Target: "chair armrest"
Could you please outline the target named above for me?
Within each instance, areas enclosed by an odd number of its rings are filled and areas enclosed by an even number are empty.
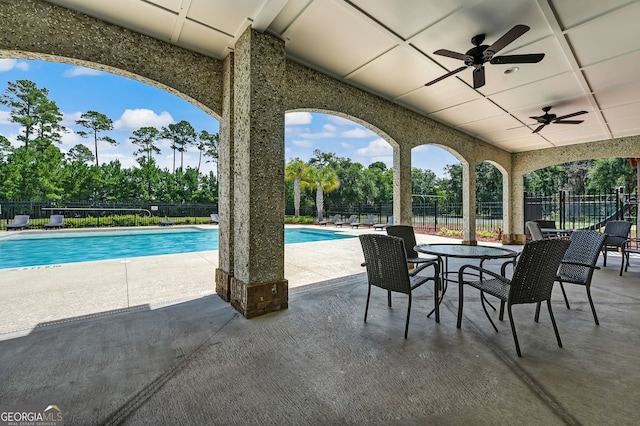
[[[434,268],[434,272],[435,276],[439,276],[440,272],[440,267],[439,263],[437,259],[429,260],[431,259],[425,259],[425,261],[421,261],[417,267],[412,271],[408,274],[412,277],[416,276],[418,273],[427,268],[433,266]]]
[[[561,265],[572,265],[586,267],[596,270],[600,270],[601,268],[595,265],[588,264],[580,262],[570,261],[564,261],[564,259],[561,263]]]
[[[458,282],[461,283],[467,282],[463,279],[466,270],[471,269],[476,271],[482,274],[486,274],[507,284],[509,284],[510,280],[503,276],[492,271],[482,268],[478,266],[468,264],[470,265],[464,265],[459,269],[458,276]]]
[[[630,247],[632,243],[636,243],[636,247],[640,246],[640,238],[629,238],[622,243],[622,250],[629,249],[629,245]],[[637,249],[640,250],[640,248]]]
[[[510,259],[504,262],[501,267],[501,275],[506,278],[506,267],[510,265],[514,266],[514,269],[521,254],[522,253],[518,253],[513,259]]]

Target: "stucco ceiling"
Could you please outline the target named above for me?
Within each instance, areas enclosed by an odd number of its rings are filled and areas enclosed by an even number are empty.
[[[51,0],[51,2],[217,59],[223,59],[248,25],[284,39],[289,58],[451,126],[511,152],[525,151],[640,134],[640,24],[640,0],[612,0],[302,0]],[[544,60],[535,64],[519,64],[517,73],[504,73],[514,65],[486,64],[486,85],[473,89],[472,67],[430,86],[424,84],[463,65],[460,60],[433,54],[438,48],[464,53],[472,47],[471,38],[477,34],[486,34],[485,44],[492,44],[516,24],[528,25],[531,29],[500,51],[499,55],[545,53]],[[552,123],[534,134],[538,123],[529,117],[541,116],[546,105],[553,107],[550,112],[560,116],[584,110],[589,112],[570,119],[585,120],[581,125]]]

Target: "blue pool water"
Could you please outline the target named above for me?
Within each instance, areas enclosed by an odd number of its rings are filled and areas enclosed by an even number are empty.
[[[66,231],[18,232],[0,238],[0,269],[33,266],[49,265],[90,261],[170,254],[218,250],[218,229],[207,230],[195,228],[166,228],[164,229],[108,230],[86,231]],[[285,244],[340,239],[353,237],[337,231],[309,229],[305,228],[285,228]]]

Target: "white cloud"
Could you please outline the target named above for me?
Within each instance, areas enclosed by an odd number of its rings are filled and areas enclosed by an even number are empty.
[[[348,138],[365,138],[374,135],[373,132],[371,132],[361,127],[356,127],[349,130],[343,131],[340,135],[341,137]]]
[[[304,148],[310,148],[315,144],[311,141],[307,140],[293,140],[292,143],[295,147]]]
[[[68,131],[70,132],[64,132],[61,134],[61,138],[62,146],[68,149],[80,143],[84,140],[83,139],[73,131]],[[93,148],[90,149],[93,151]]]
[[[23,61],[19,61],[15,59],[0,59],[0,72],[4,72],[9,71],[13,69],[19,69],[25,71],[29,69],[28,63]]]
[[[11,125],[15,124],[11,121],[11,115],[9,111],[0,111],[0,125]]]
[[[333,115],[327,115],[328,122],[329,121],[340,126],[354,125],[355,123],[351,120],[337,116]]]
[[[114,130],[133,129],[137,129],[148,126],[153,127],[160,128],[174,122],[171,114],[165,111],[158,115],[153,111],[148,109],[127,109],[118,120],[114,122]]]
[[[285,114],[285,125],[287,126],[302,125],[306,125],[312,123],[312,114],[308,112],[293,112]]]
[[[95,76],[100,75],[103,73],[101,71],[89,68],[82,67],[76,66],[65,71],[63,75],[65,76],[63,77],[69,77],[84,76],[86,75],[91,76]]]
[[[76,120],[80,119],[82,114],[81,112],[77,112],[67,113],[63,112],[63,116],[62,123],[64,126],[68,127],[76,125]]]
[[[370,142],[366,147],[358,149],[357,152],[360,155],[371,157],[384,157],[393,156],[393,150],[391,146],[384,140],[380,138]],[[382,159],[378,161],[383,161]]]

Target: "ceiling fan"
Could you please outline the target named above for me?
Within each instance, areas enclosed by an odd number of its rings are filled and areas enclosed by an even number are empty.
[[[530,63],[536,63],[542,60],[545,55],[541,53],[539,54],[523,54],[515,55],[493,56],[498,52],[514,41],[530,29],[530,27],[523,25],[516,25],[499,39],[490,46],[482,44],[485,38],[484,34],[475,35],[470,42],[475,46],[469,50],[464,54],[444,49],[436,50],[434,54],[453,58],[464,61],[464,66],[456,69],[432,81],[425,84],[425,86],[431,85],[455,74],[469,67],[474,67],[473,74],[473,83],[474,89],[481,87],[485,84],[485,72],[484,63],[489,62],[492,64],[507,64]]]
[[[532,133],[538,133],[545,126],[553,123],[560,124],[580,124],[585,120],[564,120],[568,118],[588,113],[588,111],[580,111],[558,117],[554,114],[550,114],[549,112],[552,107],[548,106],[541,109],[546,113],[542,116],[534,117],[528,117],[535,120],[540,124]]]

